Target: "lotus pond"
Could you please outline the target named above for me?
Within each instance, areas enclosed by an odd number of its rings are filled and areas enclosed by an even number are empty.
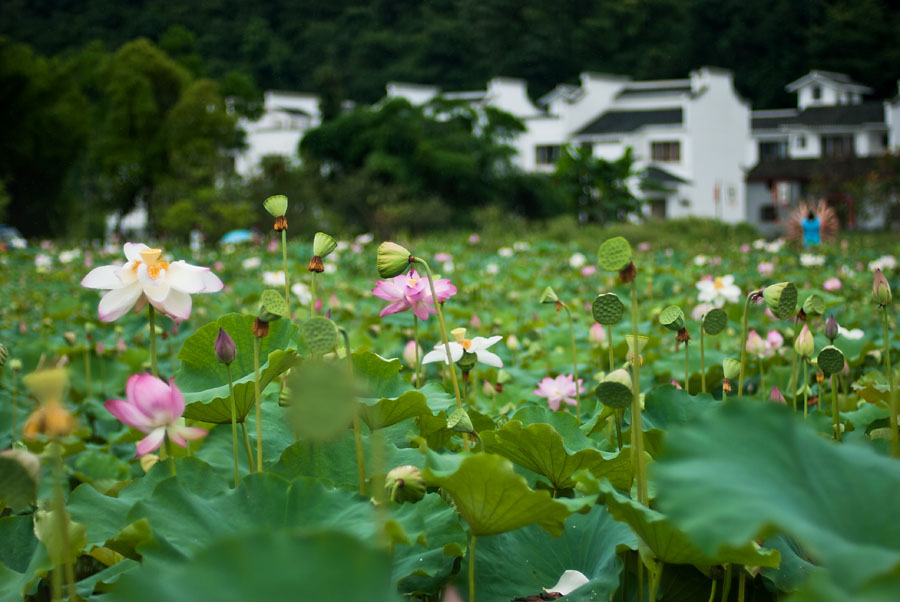
[[[690,240],[670,245],[613,232],[564,240],[533,235],[453,234],[398,244],[361,237],[292,239],[276,197],[265,206],[277,220],[270,239],[217,249],[151,248],[139,243],[68,249],[52,243],[0,255],[0,602],[50,599],[130,601],[396,600],[506,602],[511,600],[678,601],[887,601],[900,599],[900,525],[894,507],[900,487],[896,392],[900,360],[894,292],[900,285],[897,239],[851,236],[806,252],[781,241]]]

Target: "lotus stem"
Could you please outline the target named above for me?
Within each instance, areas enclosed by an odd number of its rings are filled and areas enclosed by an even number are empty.
[[[414,375],[414,387],[418,389],[421,387],[420,376],[420,368],[419,342],[418,319],[413,313],[415,358]]]
[[[658,588],[664,568],[664,563],[660,562],[655,570],[650,570],[649,602],[656,602]]]
[[[797,395],[796,391],[797,369],[797,361],[798,355],[795,349],[793,353],[792,363],[791,378],[789,388],[791,394],[794,413],[797,411]],[[794,337],[796,340],[797,332],[797,318],[795,317],[793,327]]]
[[[684,389],[689,395],[689,343],[685,341],[684,345],[685,365]]]
[[[226,366],[230,397],[230,405],[232,425],[233,448],[234,464],[235,487],[239,486],[239,471],[238,448],[237,423],[236,416],[236,405],[234,395],[232,374],[229,361]]]
[[[579,424],[581,424],[580,388],[578,384],[577,354],[574,330],[574,321],[570,310],[567,304],[561,303],[566,312],[569,324],[571,345],[572,350],[573,370],[576,394],[576,417]]]
[[[246,425],[246,420],[241,421],[241,425],[245,447],[246,452],[247,456],[250,473],[256,472],[254,459],[250,442]]]
[[[804,406],[803,411],[804,417],[804,421],[806,421],[808,413],[808,369],[809,363],[807,358],[804,358],[803,373],[803,400]]]
[[[288,319],[291,319],[290,300],[290,285],[288,267],[286,241],[286,229],[281,229],[281,243],[283,259],[283,269],[285,276],[285,298],[287,305],[287,309]]]
[[[840,442],[841,440],[841,434],[839,414],[837,375],[832,373],[831,378],[832,400],[832,416],[835,441]]]
[[[704,330],[701,318],[700,339],[700,351],[701,373],[701,390],[702,394],[707,392],[706,385],[705,362],[704,347]]]
[[[171,474],[174,478],[177,475],[174,456],[172,452],[171,442],[167,433],[164,439],[164,443],[166,455],[168,457]]]
[[[260,351],[260,337],[254,337],[254,380],[255,396],[256,416],[257,444],[257,471],[262,473],[263,467],[262,430],[261,401],[260,380],[260,361],[259,357]]]
[[[74,570],[70,556],[69,523],[63,490],[64,474],[63,449],[58,440],[54,439],[56,451],[54,462],[55,484],[55,491],[54,500],[61,545],[63,552],[63,566],[69,599],[76,600],[77,593],[75,587],[75,581]],[[58,577],[53,579],[54,591],[54,599],[62,599],[61,581]],[[54,574],[59,574],[60,566],[54,568]]]
[[[614,409],[614,420],[617,438],[618,449],[621,450],[623,446],[622,429],[622,418],[623,410],[619,409]]]
[[[311,276],[310,285],[311,298],[310,303],[310,318],[315,317],[316,293],[316,277],[317,273],[313,271],[310,272]]]
[[[745,602],[746,576],[746,571],[741,566],[740,570],[739,577],[738,602]]]
[[[475,573],[475,562],[476,540],[474,533],[470,533],[469,558],[468,575],[469,597],[469,602],[475,602],[475,583],[474,579]]]
[[[763,399],[766,399],[765,373],[765,366],[764,364],[765,360],[761,355],[759,358],[760,384],[760,388],[759,386],[760,393]]]
[[[715,595],[717,587],[717,581],[713,578],[710,594],[708,601],[709,602],[714,602],[715,598]]]
[[[90,341],[89,340],[84,350],[85,375],[86,379],[86,396],[91,398],[92,394],[92,385],[90,355]]]
[[[358,473],[359,488],[360,496],[366,498],[366,481],[364,457],[362,443],[360,422],[358,412],[354,412],[352,422],[353,426],[356,454]],[[340,332],[344,340],[346,360],[348,365],[349,377],[353,379],[353,367],[349,337],[346,329],[340,328]]]
[[[751,299],[751,295],[748,294],[746,298],[742,320],[742,327],[740,364],[740,368],[737,394],[741,396],[743,389],[743,384],[745,369],[745,364],[746,346],[748,334],[748,316]]]
[[[155,319],[155,309],[152,304],[148,303],[149,315],[149,330],[151,362],[151,369],[153,376],[158,377],[157,357]]]
[[[631,442],[633,458],[633,464],[636,468],[638,502],[647,506],[647,489],[645,463],[643,455],[642,420],[640,401],[640,384],[639,371],[641,360],[638,353],[638,308],[636,279],[631,280],[631,301],[634,350],[632,360],[632,376],[633,384],[631,433]]]
[[[898,411],[894,380],[890,354],[890,331],[888,315],[886,306],[882,307],[883,325],[884,362],[886,375],[889,385],[890,428],[891,430],[891,451],[893,457],[900,457],[900,433],[898,433]]]
[[[727,602],[729,597],[731,587],[732,575],[733,566],[730,563],[725,565],[725,575],[723,580],[722,597],[722,602]]]
[[[609,372],[615,371],[615,364],[612,334],[612,329],[611,324],[608,329],[608,345],[609,367]]]

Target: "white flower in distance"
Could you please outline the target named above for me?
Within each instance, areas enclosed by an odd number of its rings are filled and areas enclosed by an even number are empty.
[[[434,349],[425,355],[421,363],[425,364],[440,361],[447,363],[459,361],[463,357],[464,351],[476,355],[476,361],[494,367],[503,367],[502,359],[492,352],[486,351],[489,347],[502,340],[502,336],[495,336],[487,338],[477,337],[470,339],[465,338],[466,328],[457,328],[450,332],[456,340],[448,343],[450,359],[443,343],[436,345]]]
[[[817,255],[804,253],[800,257],[800,264],[805,267],[819,266],[823,265],[825,261],[825,257],[821,255]]]
[[[581,252],[575,252],[569,259],[569,265],[573,268],[578,269],[585,265],[587,258]]]
[[[263,281],[264,285],[271,287],[284,286],[285,282],[285,275],[284,271],[279,271],[275,272],[267,271],[263,273]]]
[[[297,282],[291,286],[291,292],[298,297],[299,300],[302,305],[309,305],[312,300],[312,295],[309,286],[301,282]],[[278,272],[282,274],[284,272]]]
[[[102,298],[98,307],[98,315],[101,321],[108,322],[114,321],[129,311],[133,306],[138,312],[149,302],[154,308],[178,321],[185,320],[190,316],[192,305],[190,294],[217,292],[223,288],[223,282],[207,268],[189,264],[182,260],[170,262],[161,259],[162,251],[139,243],[125,243],[124,250],[127,262],[122,265],[108,265],[94,268],[81,280],[81,285],[88,288],[110,289]]]
[[[893,270],[897,265],[896,259],[890,255],[884,255],[875,260],[868,263],[868,269],[873,272],[877,269],[881,269],[883,272]]]
[[[259,267],[261,263],[261,259],[258,257],[250,257],[242,261],[242,267],[248,270],[253,269]]]
[[[711,303],[716,307],[722,307],[726,302],[737,303],[740,297],[741,293],[740,289],[734,284],[734,278],[731,274],[709,280],[702,280],[695,285],[700,292],[697,299],[701,302]]]

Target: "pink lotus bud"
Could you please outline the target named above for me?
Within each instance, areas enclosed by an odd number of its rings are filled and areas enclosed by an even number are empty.
[[[116,347],[118,352],[122,353],[126,351],[127,347],[125,342],[124,339],[119,338],[117,341]]]
[[[761,356],[767,351],[767,344],[755,330],[751,330],[748,335],[746,346],[747,352],[757,356]]]
[[[891,290],[888,282],[880,268],[876,268],[874,276],[873,287],[873,296],[878,305],[882,307],[890,304],[892,300]]]
[[[601,324],[595,322],[589,330],[589,339],[591,343],[598,344],[605,342],[606,338],[606,334],[605,330]]]
[[[830,315],[826,322],[824,330],[825,337],[829,339],[832,343],[838,337],[839,333],[839,326],[835,319],[833,315]]]
[[[773,402],[782,404],[786,404],[786,401],[781,391],[777,386],[773,386],[770,395],[769,399]]]
[[[414,340],[409,340],[405,347],[402,356],[406,364],[410,367],[414,369],[416,368],[416,344]],[[420,361],[424,354],[420,345],[418,348],[418,357]]]
[[[810,357],[815,350],[815,346],[813,336],[806,323],[804,323],[803,328],[797,336],[794,342],[794,348],[797,354],[802,357]]]
[[[103,342],[102,341],[98,341],[96,345],[96,352],[97,356],[101,356],[104,354],[105,350],[105,346]]]
[[[220,327],[214,344],[215,355],[219,362],[229,364],[233,362],[236,356],[236,348],[233,338],[223,329]]]

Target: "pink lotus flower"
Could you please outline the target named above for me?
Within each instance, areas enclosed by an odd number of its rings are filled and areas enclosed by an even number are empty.
[[[185,426],[181,417],[185,408],[184,398],[172,379],[168,383],[147,373],[132,375],[128,380],[126,386],[126,400],[109,400],[104,403],[107,410],[123,423],[148,435],[137,443],[137,456],[143,456],[159,448],[167,434],[171,441],[182,447],[187,447],[187,440],[197,440],[208,434],[205,429]]]
[[[606,332],[601,324],[595,322],[589,330],[589,339],[591,343],[598,344],[605,342],[606,338]]]
[[[596,273],[597,269],[595,265],[587,265],[581,268],[581,274],[586,277],[590,276]]]
[[[392,302],[380,312],[379,316],[383,317],[390,314],[397,313],[411,309],[416,317],[422,320],[426,320],[429,314],[437,314],[427,278],[422,277],[413,269],[407,274],[401,274],[389,280],[378,281],[372,292],[374,296]],[[446,300],[457,292],[456,287],[451,284],[449,279],[437,279],[433,280],[438,302],[442,302]]]
[[[746,347],[746,351],[761,358],[767,351],[767,345],[760,335],[754,330],[750,330],[747,338]]]
[[[185,320],[190,316],[192,305],[190,294],[217,292],[223,288],[223,282],[207,268],[188,264],[182,260],[169,263],[161,259],[162,250],[152,249],[142,244],[126,243],[123,248],[127,261],[124,265],[108,265],[94,268],[80,281],[83,287],[99,289],[109,289],[102,298],[98,307],[98,315],[101,321],[108,322],[114,321],[133,308],[140,310],[149,302],[154,308],[176,320]]]
[[[444,252],[439,252],[434,255],[434,261],[442,263],[453,261],[453,257],[450,253]]]
[[[555,378],[546,377],[538,383],[538,388],[532,392],[538,396],[546,398],[549,406],[551,410],[556,411],[560,408],[561,401],[570,406],[576,406],[576,385],[572,375],[560,375]],[[578,389],[582,388],[583,379],[578,379]]]
[[[823,284],[823,289],[830,292],[840,290],[842,287],[842,283],[837,277],[833,277],[826,280]]]
[[[774,271],[774,264],[770,262],[763,261],[758,264],[757,269],[758,273],[763,276],[767,276],[771,275]]]
[[[643,251],[649,251],[651,247],[650,243],[648,242],[642,242],[637,245],[638,250]]]
[[[766,342],[767,346],[769,350],[773,353],[775,352],[783,346],[784,342],[783,336],[776,330],[771,330],[767,333]]]

